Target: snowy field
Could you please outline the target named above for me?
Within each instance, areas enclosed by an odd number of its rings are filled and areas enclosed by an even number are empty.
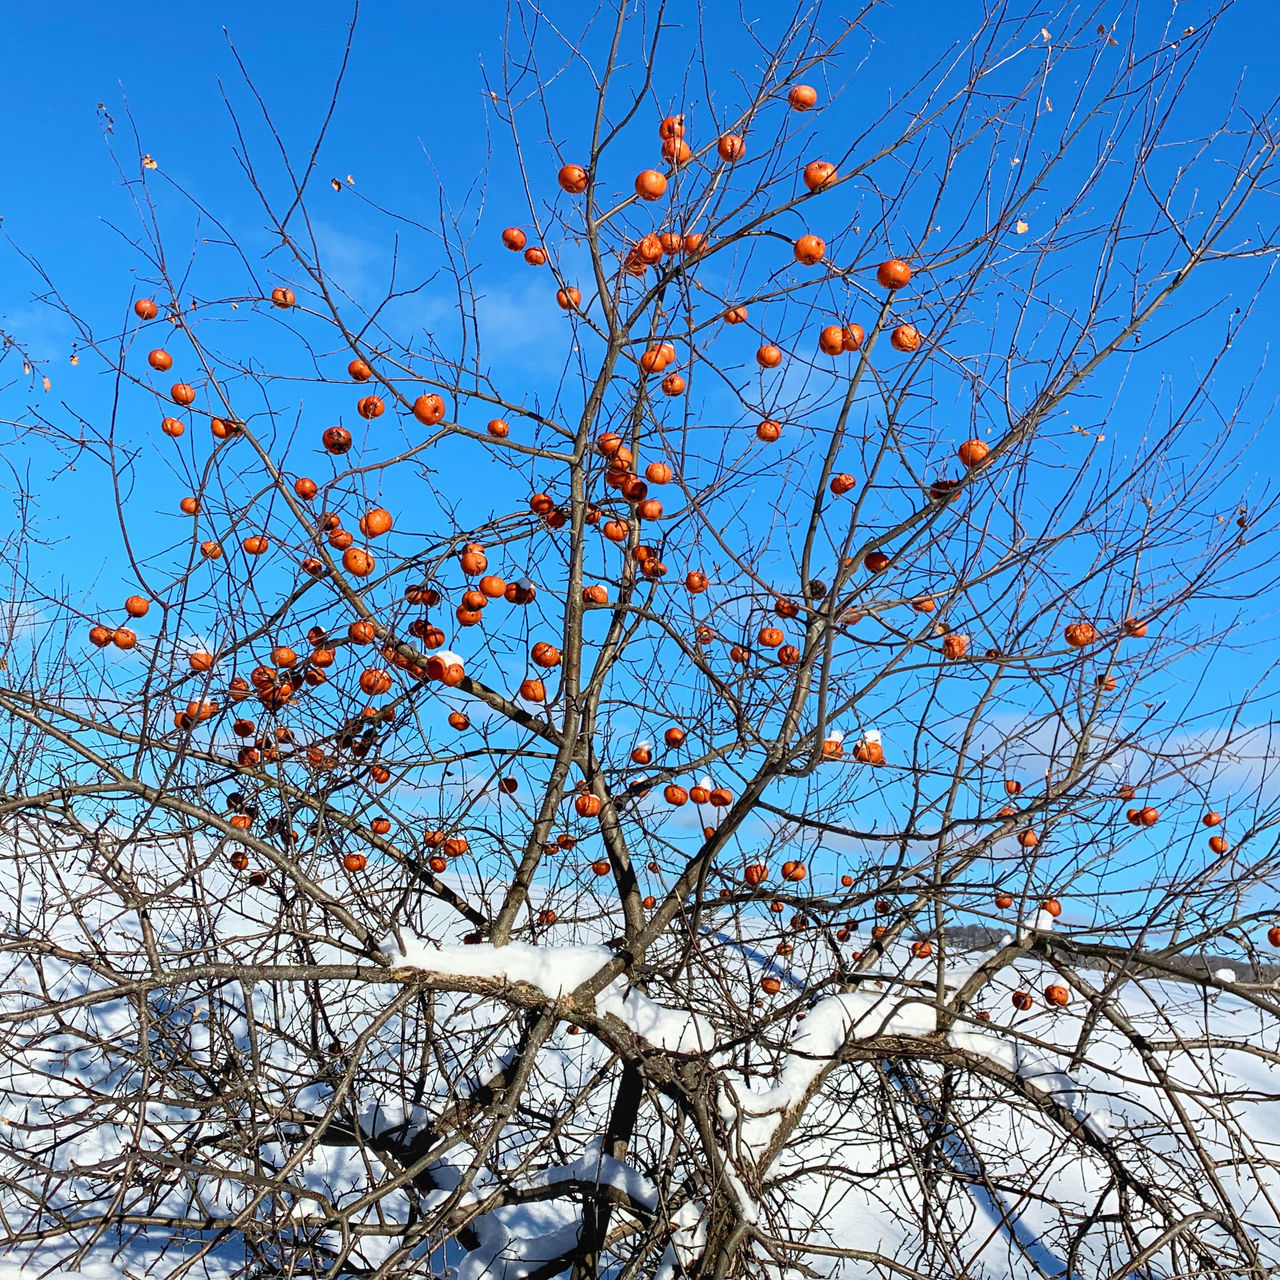
[[[1171,1275],[1169,1243],[1280,1267],[1280,1079],[1274,985],[1239,983],[1228,969],[1200,985],[1079,969],[1068,1006],[1051,1010],[1039,993],[1056,976],[1040,950],[1009,956],[968,1011],[955,1016],[953,996],[996,951],[957,953],[942,968],[897,942],[871,967],[838,979],[828,938],[803,932],[784,960],[748,914],[706,926],[693,965],[669,979],[659,959],[638,985],[621,976],[586,998],[580,989],[616,957],[606,944],[439,945],[404,929],[381,944],[391,970],[316,942],[313,978],[283,973],[288,956],[246,911],[225,904],[206,945],[192,946],[192,920],[171,914],[151,937],[105,893],[70,910],[50,889],[14,882],[23,904],[10,923],[3,987],[3,1209],[11,1240],[6,1275],[155,1276],[261,1274],[302,1250],[311,1258],[357,1236],[353,1257],[372,1271],[392,1256],[406,1225],[436,1212],[459,1228],[418,1244],[413,1269],[463,1279],[534,1276],[578,1239],[584,1189],[608,1188],[619,1256],[658,1224],[668,1235],[653,1275],[677,1277],[700,1263],[711,1197],[731,1207],[780,1277],[968,1274],[993,1277]],[[602,1150],[619,1053],[699,1069],[718,1165],[715,1185],[698,1185],[669,1099],[647,1098],[625,1159]],[[439,1144],[424,1177],[404,1178],[402,1155],[492,1075],[524,1056],[532,1061],[523,1099],[489,1158],[476,1165],[466,1133]],[[535,1055],[519,1049],[520,1013],[553,1009],[556,1021]],[[309,1031],[320,1017],[342,1046],[324,1070]],[[149,972],[145,946],[156,947],[169,983],[125,988]],[[38,947],[23,926],[37,910],[54,924]],[[430,993],[430,1031],[406,993]],[[871,944],[864,932],[839,947],[846,958]],[[1248,1242],[1231,1233],[1224,1205],[1249,1229]],[[1026,1013],[1010,1004],[1017,989],[1035,996]],[[762,998],[760,980],[771,975],[782,989]],[[742,1042],[743,1017],[759,1032]]]

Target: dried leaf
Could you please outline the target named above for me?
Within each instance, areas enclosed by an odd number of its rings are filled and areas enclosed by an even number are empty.
[[[51,381],[47,375],[42,378],[43,388],[46,393],[51,390]]]
[[[343,188],[339,180],[335,178],[331,178],[331,185],[334,191],[339,191]]]
[[[354,185],[354,177],[349,173],[346,179],[348,185]]]
[[[23,365],[23,372],[24,376],[30,376],[32,371],[29,362],[24,360]]]
[[[1041,28],[1040,35],[1047,41],[1051,39],[1050,31],[1046,28]]]
[[[1099,24],[1096,29],[1097,35],[1105,35],[1107,30],[1104,24]]]
[[[158,164],[149,153],[144,155],[142,162],[144,169],[154,170],[158,168]]]
[[[79,354],[72,354],[70,358],[70,362],[72,366],[78,366],[80,359]]]
[[[1053,109],[1052,102],[1046,95],[1045,102],[1046,111],[1052,113]]]
[[[1026,233],[1029,229],[1029,224],[1023,220],[1018,220],[1015,227],[1016,233],[1020,235]]]

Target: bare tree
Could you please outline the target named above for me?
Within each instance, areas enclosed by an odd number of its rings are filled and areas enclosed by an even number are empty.
[[[311,150],[291,155],[249,70],[229,99],[239,159],[272,238],[270,251],[104,123],[139,221],[128,251],[144,287],[103,325],[41,271],[40,294],[75,323],[77,353],[113,379],[108,416],[36,396],[14,419],[11,454],[99,468],[119,515],[119,570],[137,585],[122,610],[27,518],[52,498],[14,461],[13,607],[0,695],[7,745],[0,799],[13,904],[4,919],[2,1234],[7,1246],[77,1266],[108,1250],[155,1274],[558,1276],[1273,1276],[1280,1265],[1280,1157],[1265,1120],[1280,1098],[1280,1001],[1264,938],[1277,912],[1268,638],[1241,622],[1275,587],[1272,499],[1239,478],[1252,400],[1231,345],[1257,323],[1274,252],[1275,105],[1236,97],[1205,117],[1202,58],[1228,5],[1158,30],[1136,5],[1023,13],[993,2],[975,32],[879,109],[847,88],[876,44],[877,5],[840,19],[816,8],[729,29],[724,13],[660,4],[605,7],[575,31],[575,7],[513,9],[502,77],[488,84],[501,182],[404,214],[322,167],[343,77]],[[328,200],[386,228],[388,282],[379,297],[330,268],[317,211]],[[523,365],[488,282],[507,249],[522,255],[545,302]],[[702,48],[732,39],[756,64],[729,86]],[[45,372],[4,338],[11,400]],[[1230,669],[1239,692],[1218,706],[1213,669]],[[519,216],[485,207],[516,188],[527,196]]]

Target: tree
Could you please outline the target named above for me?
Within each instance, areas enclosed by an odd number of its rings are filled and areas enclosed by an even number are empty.
[[[139,152],[120,170],[141,218],[129,252],[141,286],[104,328],[48,277],[43,297],[75,321],[79,356],[112,375],[111,412],[99,418],[28,396],[13,454],[96,466],[116,496],[128,601],[81,581],[52,591],[53,550],[29,515],[52,497],[25,481],[10,555],[27,624],[10,639],[1,694],[9,743],[1,800],[15,906],[4,928],[5,1241],[81,1263],[106,1247],[164,1274],[247,1263],[256,1275],[663,1276],[1271,1275],[1276,1266],[1278,1163],[1264,1124],[1280,1053],[1273,968],[1277,799],[1265,750],[1270,673],[1248,603],[1274,591],[1272,499],[1250,497],[1230,428],[1252,412],[1232,347],[1254,322],[1274,255],[1275,108],[1235,99],[1206,119],[1202,59],[1230,5],[1159,30],[1136,6],[1103,27],[1088,9],[1023,20],[998,7],[883,109],[851,98],[860,57],[881,58],[875,6],[847,21],[807,13],[746,27],[662,5],[602,11],[579,33],[528,7],[489,95],[505,139],[495,165],[527,193],[522,210],[440,200],[438,218],[389,212],[320,165],[343,77],[311,151],[275,150],[269,88],[244,80],[262,114],[235,113],[240,158],[273,240],[268,252]],[[378,299],[330,268],[315,210],[326,200],[384,222],[392,271]],[[557,317],[535,316],[534,369],[517,363],[485,282],[517,252]],[[754,49],[756,71],[730,84],[702,50],[714,38]],[[219,230],[181,259],[161,229],[194,214]]]

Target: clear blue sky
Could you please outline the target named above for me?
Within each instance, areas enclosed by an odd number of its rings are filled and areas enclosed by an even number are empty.
[[[101,102],[126,131],[126,98],[144,145],[172,175],[219,199],[219,209],[250,207],[231,149],[232,137],[219,89],[220,78],[242,110],[247,101],[222,30],[226,30],[263,91],[287,144],[308,146],[325,106],[352,10],[332,0],[156,5],[70,1],[53,6],[9,5],[0,50],[0,109],[7,126],[0,133],[0,212],[8,235],[86,293],[120,286],[128,258],[99,220],[107,215],[129,224],[94,109]],[[434,198],[434,185],[423,149],[455,192],[473,179],[483,163],[486,116],[480,80],[481,64],[497,75],[507,14],[502,2],[458,5],[431,0],[365,0],[350,70],[322,167],[354,173],[363,190],[394,208]],[[874,9],[867,24],[878,40],[874,56],[860,66],[848,111],[879,102],[906,85],[921,63],[973,28],[988,0],[916,0]],[[1225,18],[1205,69],[1224,89],[1246,75],[1246,98],[1264,100],[1280,81],[1280,5],[1264,0],[1243,0]],[[57,350],[48,322],[25,309],[24,279],[7,259],[0,267],[0,315],[39,346]],[[708,6],[710,68],[729,80],[738,68],[748,70],[749,49],[714,23],[718,1]],[[1015,11],[1053,28],[1056,6],[1025,0]],[[548,7],[572,33],[588,5],[560,4]],[[1201,0],[1182,0],[1177,21],[1197,22],[1209,6]],[[1151,24],[1162,22],[1173,6],[1145,1],[1140,8]],[[566,114],[557,122],[572,146],[572,118]],[[1113,21],[1131,6],[1111,5],[1102,20]],[[828,21],[844,14],[829,6]],[[694,8],[676,5],[673,17]],[[500,184],[491,203],[501,205]]]
[[[112,115],[125,162],[132,157],[129,116],[164,174],[189,187],[241,228],[262,224],[233,152],[234,138],[218,81],[242,112],[253,110],[221,30],[225,26],[265,97],[287,146],[300,155],[313,141],[343,48],[350,9],[333,3],[234,3],[209,5],[65,4],[51,10],[29,5],[7,11],[0,55],[0,103],[7,126],[0,134],[0,213],[7,236],[42,262],[73,304],[107,327],[134,286],[129,272],[136,259],[109,222],[133,234],[134,216],[102,139],[98,103]],[[312,200],[327,225],[330,251],[352,277],[378,273],[356,204],[338,197],[326,206],[328,177],[354,175],[359,191],[379,203],[430,220],[437,206],[436,172],[460,202],[485,164],[486,113],[480,68],[499,74],[506,12],[504,5],[382,2],[364,4],[346,87],[323,154]],[[975,0],[886,5],[868,19],[877,41],[859,67],[866,41],[833,78],[843,82],[858,70],[839,107],[852,130],[862,104],[881,104],[907,86],[928,60],[971,29],[987,6]],[[1200,74],[1221,99],[1244,76],[1245,99],[1266,103],[1280,80],[1280,4],[1247,0],[1227,15]],[[9,249],[0,246],[0,322],[50,364],[54,399],[79,375],[67,365],[72,326],[30,299],[37,281]],[[55,518],[82,555],[94,520],[103,519],[102,492],[83,485],[78,474],[60,476],[48,518]],[[713,0],[706,43],[712,73],[731,85],[735,70],[747,70],[750,50],[740,35],[720,39]],[[522,197],[499,165],[481,219],[482,234],[496,235]],[[567,150],[585,141],[585,123],[566,91],[552,90]],[[1265,320],[1235,356],[1240,377],[1253,376],[1266,351]],[[521,296],[528,277],[495,247],[490,278]],[[1253,394],[1263,408],[1280,395],[1280,380],[1265,368]],[[88,413],[105,406],[105,391],[87,391],[81,380],[76,405]],[[1208,6],[1195,0],[1177,6],[1178,22],[1198,23]],[[20,416],[14,404],[41,402],[10,387],[2,416]],[[1019,19],[1043,10],[1046,27],[1058,25],[1051,7],[1027,3],[1017,9]],[[1144,2],[1143,22],[1164,21],[1170,6]],[[551,6],[573,32],[576,5]],[[1198,339],[1191,332],[1174,353],[1190,359]],[[1151,401],[1136,398],[1118,405],[1148,413]],[[108,599],[120,589],[117,573],[102,582]],[[679,68],[673,68],[667,93],[678,89]],[[1220,281],[1207,289],[1206,300],[1224,292]],[[180,259],[188,249],[180,240],[169,247]],[[15,371],[7,364],[0,373],[1,386]]]

